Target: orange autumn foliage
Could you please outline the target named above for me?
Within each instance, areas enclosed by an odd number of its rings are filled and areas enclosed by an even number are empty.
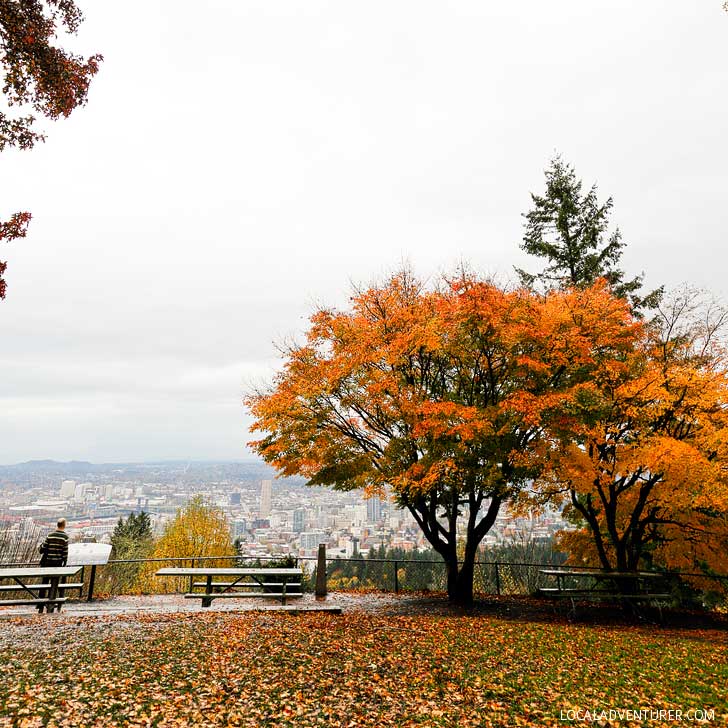
[[[29,149],[46,137],[36,130],[34,112],[50,119],[68,117],[74,109],[86,103],[91,81],[98,71],[103,56],[97,54],[85,58],[62,48],[58,43],[63,34],[75,34],[84,18],[74,0],[3,0],[0,4],[0,65],[3,71],[4,83],[2,87],[3,102],[0,108],[0,152],[9,147]],[[29,212],[17,212],[7,220],[0,223],[0,242],[26,237],[31,216]],[[0,300],[5,297],[6,283],[3,277],[7,267],[6,262],[0,260]]]
[[[472,597],[472,566],[477,547],[493,523],[503,501],[514,496],[533,477],[544,423],[561,413],[604,356],[618,357],[639,334],[642,325],[632,320],[625,303],[612,297],[604,284],[581,290],[538,295],[526,290],[508,290],[465,273],[428,288],[406,271],[394,275],[383,285],[356,292],[347,311],[321,310],[314,314],[304,343],[287,348],[285,365],[270,389],[253,393],[246,401],[255,418],[254,429],[266,434],[252,446],[284,475],[305,475],[310,483],[375,490],[391,487],[398,502],[412,513],[429,541],[448,563],[448,589],[452,599],[467,601]],[[465,535],[463,563],[457,564],[458,520]]]
[[[717,339],[726,316],[720,310],[701,307],[693,293],[683,292],[662,305],[658,318],[643,329],[625,355],[615,360],[607,356],[597,363],[593,379],[575,390],[573,401],[563,408],[561,417],[551,419],[540,455],[545,465],[535,485],[542,499],[566,505],[565,514],[572,516],[579,529],[563,534],[561,542],[575,562],[597,564],[606,569],[629,570],[652,566],[686,570],[707,569],[725,573],[728,560],[728,379],[726,352]]]

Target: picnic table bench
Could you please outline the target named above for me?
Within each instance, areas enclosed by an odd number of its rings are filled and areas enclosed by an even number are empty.
[[[548,598],[561,599],[570,599],[572,607],[572,614],[576,612],[576,601],[610,601],[635,604],[642,602],[656,602],[661,611],[660,603],[672,598],[672,594],[663,590],[657,590],[653,587],[662,587],[667,579],[666,575],[652,572],[619,572],[599,570],[559,569],[542,569],[539,573],[556,579],[556,587],[538,588],[537,593]],[[571,583],[583,582],[576,586],[567,586],[564,581],[569,579]],[[626,590],[620,589],[624,585],[628,586]]]
[[[190,577],[190,591],[183,596],[187,598],[201,598],[203,607],[209,607],[213,599],[228,598],[245,598],[256,597],[280,599],[283,606],[288,598],[302,597],[302,568],[226,568],[200,567],[194,568],[170,567],[160,569],[156,572],[156,576]],[[192,591],[196,588],[204,588],[204,591]],[[214,577],[227,577],[223,581]],[[197,577],[202,581],[194,581]]]
[[[68,589],[80,589],[83,585],[79,583],[61,582],[61,580],[75,575],[81,570],[81,566],[67,566],[63,567],[8,567],[0,568],[0,592],[6,592],[29,595],[29,598],[0,600],[0,606],[34,605],[41,613],[45,607],[49,613],[55,610],[60,612],[62,604],[67,601],[67,597],[59,595]],[[7,585],[4,581],[13,581]]]

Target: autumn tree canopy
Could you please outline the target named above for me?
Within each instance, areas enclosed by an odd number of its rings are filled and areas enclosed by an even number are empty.
[[[600,358],[592,380],[581,385],[560,417],[551,419],[548,437],[543,437],[541,459],[546,465],[535,486],[549,502],[565,504],[565,514],[572,517],[579,529],[564,535],[562,542],[575,560],[619,571],[655,566],[688,569],[712,569],[724,572],[728,551],[728,361],[719,337],[727,315],[715,305],[702,305],[697,294],[686,289],[662,302],[656,319],[642,327],[630,350],[618,359]]]
[[[252,394],[247,400],[262,438],[252,444],[260,455],[285,475],[303,474],[311,484],[325,484],[341,489],[390,487],[398,503],[410,511],[430,543],[443,557],[448,567],[448,590],[451,600],[468,603],[472,598],[473,567],[478,545],[492,526],[503,502],[517,493],[533,474],[534,461],[525,456],[538,443],[544,421],[568,399],[573,388],[590,376],[595,351],[608,352],[629,344],[631,325],[627,305],[609,295],[604,285],[578,290],[537,295],[526,290],[510,291],[466,274],[428,288],[405,270],[379,286],[355,292],[348,311],[320,310],[312,317],[305,343],[287,348],[285,366],[269,389]],[[462,561],[458,563],[458,542],[462,542]]]
[[[34,112],[53,120],[68,116],[77,107],[85,104],[91,79],[97,73],[102,56],[96,55],[84,58],[57,46],[57,38],[60,33],[76,34],[83,16],[73,0],[0,0],[0,62],[4,76],[2,90],[7,108],[0,109],[0,152],[9,146],[28,150],[45,137],[35,126]],[[0,222],[0,241],[25,237],[31,216],[29,212],[17,212],[7,222]],[[5,297],[6,284],[4,278],[7,263],[0,261],[0,299]],[[13,114],[8,109],[18,108],[19,113]]]
[[[155,543],[150,557],[154,559],[188,557],[231,556],[235,555],[229,524],[223,511],[205,500],[202,496],[195,496],[182,508],[178,511],[176,517],[167,524],[162,535]],[[160,564],[152,562],[144,565],[139,574],[139,586],[142,591],[153,592],[166,588],[154,574]],[[210,561],[204,563],[208,566],[227,566],[231,564],[224,560],[220,562]]]

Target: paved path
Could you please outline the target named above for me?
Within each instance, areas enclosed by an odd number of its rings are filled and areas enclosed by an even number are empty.
[[[64,604],[61,613],[39,615],[32,605],[0,608],[0,620],[20,617],[36,616],[40,619],[60,617],[81,617],[108,616],[128,614],[160,614],[210,612],[227,612],[280,610],[280,601],[275,599],[261,599],[217,600],[209,607],[203,608],[198,600],[186,599],[180,595],[162,595],[128,596],[124,595],[88,602],[84,600],[69,601]],[[369,594],[333,593],[323,599],[316,599],[314,595],[308,593],[301,598],[289,601],[289,606],[304,610],[315,610],[322,607],[338,607],[345,611],[353,609],[376,612],[393,608],[402,603],[404,597],[383,593]]]

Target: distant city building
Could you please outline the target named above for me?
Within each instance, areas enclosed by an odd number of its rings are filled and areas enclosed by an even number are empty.
[[[239,491],[235,491],[230,493],[229,500],[230,505],[240,505],[241,501],[241,494]]]
[[[298,508],[293,511],[293,533],[302,533],[305,529],[305,518],[306,512],[304,508]]]
[[[317,549],[319,545],[328,541],[326,534],[319,531],[312,532],[304,532],[300,534],[299,541],[300,547],[305,551],[313,551]]]
[[[247,520],[243,518],[239,518],[232,521],[232,533],[233,539],[241,538],[245,536],[247,531]]]
[[[272,488],[272,480],[262,480],[261,485],[261,493],[259,514],[261,518],[267,518],[270,514],[271,510]]]
[[[73,500],[77,502],[83,502],[85,498],[86,492],[92,488],[91,483],[77,483],[74,488]]]
[[[63,499],[69,499],[74,496],[76,484],[75,480],[62,480],[61,485],[59,497]]]
[[[381,518],[381,499],[377,496],[373,496],[366,501],[367,513],[367,523],[377,523]]]
[[[363,526],[367,521],[367,505],[358,505],[353,507],[353,526],[359,528]]]

